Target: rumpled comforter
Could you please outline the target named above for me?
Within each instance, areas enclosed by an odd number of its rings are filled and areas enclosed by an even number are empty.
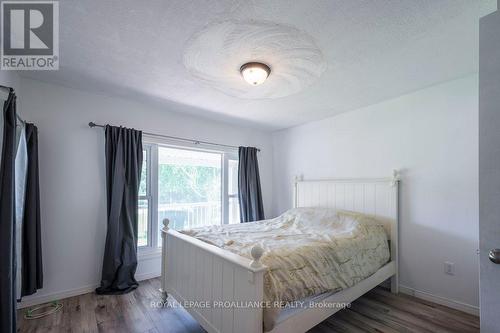
[[[326,292],[336,291],[351,287],[374,273],[390,260],[390,255],[387,236],[383,226],[366,222],[366,217],[356,214],[343,213],[327,209],[309,208],[297,208],[289,211],[274,219],[231,225],[213,226],[180,231],[181,232],[221,248],[251,259],[250,249],[258,243],[265,251],[260,261],[268,268],[264,276],[264,290],[265,300],[275,304],[279,302],[291,302]],[[264,327],[266,331],[272,329],[281,307],[264,308]]]

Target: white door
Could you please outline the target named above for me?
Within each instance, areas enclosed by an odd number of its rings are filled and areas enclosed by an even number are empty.
[[[481,332],[500,332],[500,250],[494,253],[494,249],[500,249],[500,13],[498,11],[481,19],[480,26],[480,34],[479,109],[479,182],[480,232],[480,304]],[[489,260],[490,253],[493,258]],[[499,263],[493,263],[497,259]]]

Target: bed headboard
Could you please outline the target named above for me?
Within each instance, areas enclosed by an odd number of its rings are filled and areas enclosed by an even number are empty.
[[[391,256],[393,260],[397,260],[398,237],[398,191],[400,179],[398,171],[394,169],[393,176],[388,178],[342,179],[306,180],[296,178],[295,182],[294,207],[324,207],[357,212],[372,216],[378,221],[383,223],[391,243]]]

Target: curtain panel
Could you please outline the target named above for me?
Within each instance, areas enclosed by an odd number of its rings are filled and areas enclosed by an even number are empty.
[[[240,212],[240,222],[248,222],[261,220],[265,219],[264,213],[262,196],[257,155],[257,148],[251,147],[239,147],[238,185],[239,190]]]
[[[105,129],[106,182],[107,192],[107,231],[103,263],[101,285],[95,292],[99,294],[121,294],[129,292],[137,288],[138,284],[134,276],[137,268],[138,209],[138,192],[143,158],[142,143],[142,131],[107,125]]]
[[[26,123],[25,127],[27,152],[27,166],[25,188],[24,211],[22,226],[22,282],[21,295],[26,296],[34,294],[37,290],[43,287],[42,247],[41,240],[41,224],[40,201],[39,169],[38,148],[38,129],[34,124]]]
[[[15,231],[15,163],[16,150],[15,148],[16,142],[16,96],[12,89],[11,90],[8,99],[4,102],[2,115],[4,122],[2,145],[2,152],[0,168],[0,279],[0,332],[16,332],[16,253],[15,242],[16,238]]]

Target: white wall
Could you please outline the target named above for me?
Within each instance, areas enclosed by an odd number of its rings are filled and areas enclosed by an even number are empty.
[[[20,79],[18,74],[14,71],[8,71],[0,70],[0,85],[4,85],[5,86],[14,88],[16,91],[19,90],[20,84]]]
[[[274,147],[274,172],[275,214],[280,213],[291,207],[293,176],[302,174],[306,178],[351,177],[382,177],[391,175],[391,169],[402,169],[400,248],[400,267],[401,285],[452,300],[474,306],[478,306],[478,259],[476,251],[478,247],[478,80],[476,75],[439,85],[375,105],[316,122],[277,132],[273,135]],[[444,261],[455,262],[456,276],[444,275]]]
[[[272,140],[270,134],[225,123],[216,122],[188,116],[162,109],[125,100],[103,96],[26,79],[21,79],[22,114],[27,120],[36,124],[39,129],[39,142],[44,280],[44,288],[31,298],[25,298],[27,302],[46,299],[47,295],[60,296],[69,294],[64,292],[80,292],[93,289],[99,283],[106,230],[106,214],[104,136],[102,129],[90,129],[87,124],[91,121],[103,124],[107,123],[137,128],[146,131],[234,145],[247,145],[260,147],[259,159],[265,210],[270,213],[272,205]],[[160,273],[160,258],[140,261],[137,273],[138,278]]]

